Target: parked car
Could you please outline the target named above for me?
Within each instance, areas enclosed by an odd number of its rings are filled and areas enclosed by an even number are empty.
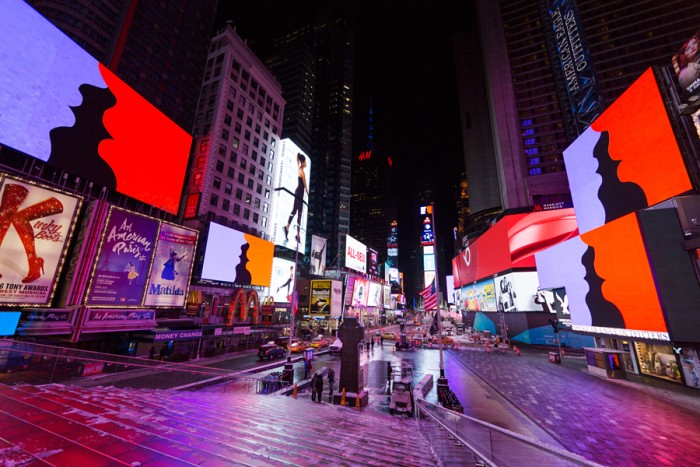
[[[407,378],[399,379],[396,377],[392,383],[391,399],[390,400],[389,408],[392,415],[396,412],[403,413],[407,413],[410,417],[413,410],[411,381]]]
[[[382,338],[385,339],[392,340],[396,340],[396,334],[392,332],[385,332],[382,334]]]
[[[319,348],[319,349],[327,346],[330,344],[328,339],[324,337],[318,337],[314,339],[313,340],[310,345],[314,348]]]
[[[310,343],[303,341],[296,341],[292,343],[291,350],[292,353],[298,353],[302,352],[310,347]]]
[[[289,336],[279,336],[275,338],[274,343],[277,345],[286,349],[289,343]],[[296,339],[293,339],[292,342],[296,341]]]
[[[342,350],[343,345],[340,339],[337,339],[330,345],[329,349],[329,353],[332,355],[340,355]]]
[[[273,343],[269,343],[261,346],[258,350],[258,358],[262,360],[267,359],[280,358],[286,356],[286,349],[277,345]]]

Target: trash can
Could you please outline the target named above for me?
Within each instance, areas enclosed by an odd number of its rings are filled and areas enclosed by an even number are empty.
[[[557,363],[559,364],[561,363],[561,359],[559,354],[556,352],[549,352],[549,361],[553,363]]]

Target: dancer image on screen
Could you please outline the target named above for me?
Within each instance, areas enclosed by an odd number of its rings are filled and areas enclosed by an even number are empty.
[[[185,254],[181,256],[175,251],[171,249],[170,251],[169,258],[164,264],[163,270],[161,274],[162,279],[170,280],[174,280],[179,273],[175,269],[175,264],[183,260],[187,255]]]
[[[286,288],[287,290],[287,295],[289,295],[289,288],[293,279],[294,275],[294,267],[290,265],[290,273],[289,277],[286,282],[279,286],[277,290],[278,293],[281,288]]]
[[[309,194],[304,170],[306,166],[306,159],[304,155],[298,152],[297,157],[297,162],[299,166],[298,171],[298,184],[294,194],[295,198],[294,205],[289,217],[287,225],[283,227],[286,241],[288,238],[289,230],[293,218],[296,213],[297,216],[297,232],[296,239],[298,243],[300,240],[301,218],[303,209],[304,193]]]

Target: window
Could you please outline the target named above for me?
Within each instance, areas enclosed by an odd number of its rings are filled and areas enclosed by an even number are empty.
[[[270,198],[270,191],[269,189],[265,189],[265,198],[268,199]]]
[[[247,183],[247,187],[252,190],[253,188],[254,183],[252,179],[248,179]]]
[[[224,164],[223,161],[218,160],[216,163],[216,171],[222,173],[223,173]]]
[[[266,183],[267,185],[271,185],[271,182],[272,180],[270,175],[269,174],[266,178]]]
[[[258,178],[259,180],[263,180],[264,176],[264,172],[262,170],[258,170]]]
[[[263,212],[267,213],[269,210],[269,205],[266,201],[264,204],[263,202]]]
[[[226,126],[230,126],[232,121],[232,119],[231,115],[226,114],[224,118],[224,123]]]
[[[221,136],[223,140],[228,141],[230,135],[229,130],[224,129],[223,131],[222,129],[222,134]]]
[[[257,224],[258,223],[259,217],[258,213],[253,213],[253,222]]]
[[[241,159],[240,163],[239,165],[241,169],[246,169],[247,165],[247,161],[245,159]]]
[[[260,143],[260,142],[259,138],[255,137],[254,138],[253,143],[255,147],[259,147]]]
[[[202,181],[202,173],[196,173],[195,175],[194,173],[194,178],[193,183],[195,186],[196,187],[200,185]]]
[[[218,206],[219,197],[218,194],[212,194],[210,198],[210,204],[213,206]]]
[[[258,156],[258,152],[254,150],[253,149],[251,156],[251,157],[253,161],[257,161]]]
[[[197,158],[196,167],[197,168],[201,168],[205,165],[206,161],[206,156],[200,156]]]
[[[233,179],[235,175],[235,171],[233,167],[229,167],[227,173],[227,175],[229,179]]]
[[[218,151],[219,155],[225,157],[227,149],[225,145],[221,144]]]
[[[246,193],[245,196],[245,204],[250,205],[252,201],[252,196],[250,194]]]
[[[260,134],[261,130],[261,126],[258,124],[256,124],[255,127],[255,133]]]
[[[253,123],[251,118],[249,117],[247,117],[246,120],[246,125],[250,127],[251,125],[252,127],[252,123]]]
[[[246,130],[244,133],[244,138],[246,141],[250,141],[251,135],[250,131]]]
[[[233,211],[234,215],[240,216],[240,205],[236,204],[234,204]]]
[[[249,168],[249,174],[254,176],[256,172],[256,170],[255,166],[251,164],[251,166]]]
[[[217,189],[220,189],[221,185],[221,178],[217,177],[214,177],[213,187]]]
[[[237,122],[235,125],[234,129],[235,133],[240,134],[242,128],[240,124],[240,123]]]
[[[260,161],[260,165],[265,168],[266,160],[263,156]]]
[[[229,156],[229,160],[234,163],[237,162],[237,153],[233,151],[232,150]]]
[[[242,193],[243,195],[242,189],[238,188],[236,190],[235,198],[239,200],[243,199],[242,198]]]
[[[227,183],[225,184],[225,188],[224,190],[225,194],[230,195],[231,195],[232,191],[232,185],[231,183]]]
[[[256,193],[261,194],[262,194],[262,186],[261,184],[257,184],[256,189]]]
[[[215,95],[211,95],[208,102],[209,105],[213,105],[215,103],[216,99],[216,95],[214,94]]]
[[[273,160],[274,160],[275,154],[274,150],[270,150],[269,155],[270,159]]]
[[[265,217],[263,216],[261,220],[261,223],[260,223],[262,227],[266,227],[267,225],[267,217]]]
[[[273,170],[273,165],[271,161],[268,165],[268,171],[272,172]]]
[[[246,208],[244,210],[243,217],[244,219],[249,220],[250,218],[250,209]]]
[[[222,205],[222,209],[228,212],[230,208],[230,200],[228,199],[223,199]]]
[[[238,149],[240,141],[239,140],[237,137],[234,137],[232,140],[232,146],[234,149]]]
[[[245,177],[243,173],[239,172],[238,177],[238,183],[242,185],[243,185],[245,181]]]
[[[226,107],[229,111],[233,111],[234,107],[234,103],[230,100],[228,100],[227,103]]]
[[[260,209],[261,201],[259,198],[255,198],[254,205],[254,206],[256,209]]]
[[[528,172],[529,172],[529,175],[538,175],[542,173],[542,169],[540,167],[536,167],[534,168],[530,168]]]
[[[248,145],[244,143],[242,148],[243,154],[248,155],[249,153],[249,147]]]

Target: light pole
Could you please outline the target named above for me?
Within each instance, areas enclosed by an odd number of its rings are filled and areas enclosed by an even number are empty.
[[[290,315],[290,330],[287,353],[287,360],[284,367],[283,374],[283,378],[291,385],[294,381],[294,375],[293,364],[291,358],[291,350],[294,333],[295,319],[298,303],[297,285],[298,271],[298,261],[299,247],[301,235],[301,229],[299,227],[296,245],[294,268],[294,281],[292,291],[292,295]]]

